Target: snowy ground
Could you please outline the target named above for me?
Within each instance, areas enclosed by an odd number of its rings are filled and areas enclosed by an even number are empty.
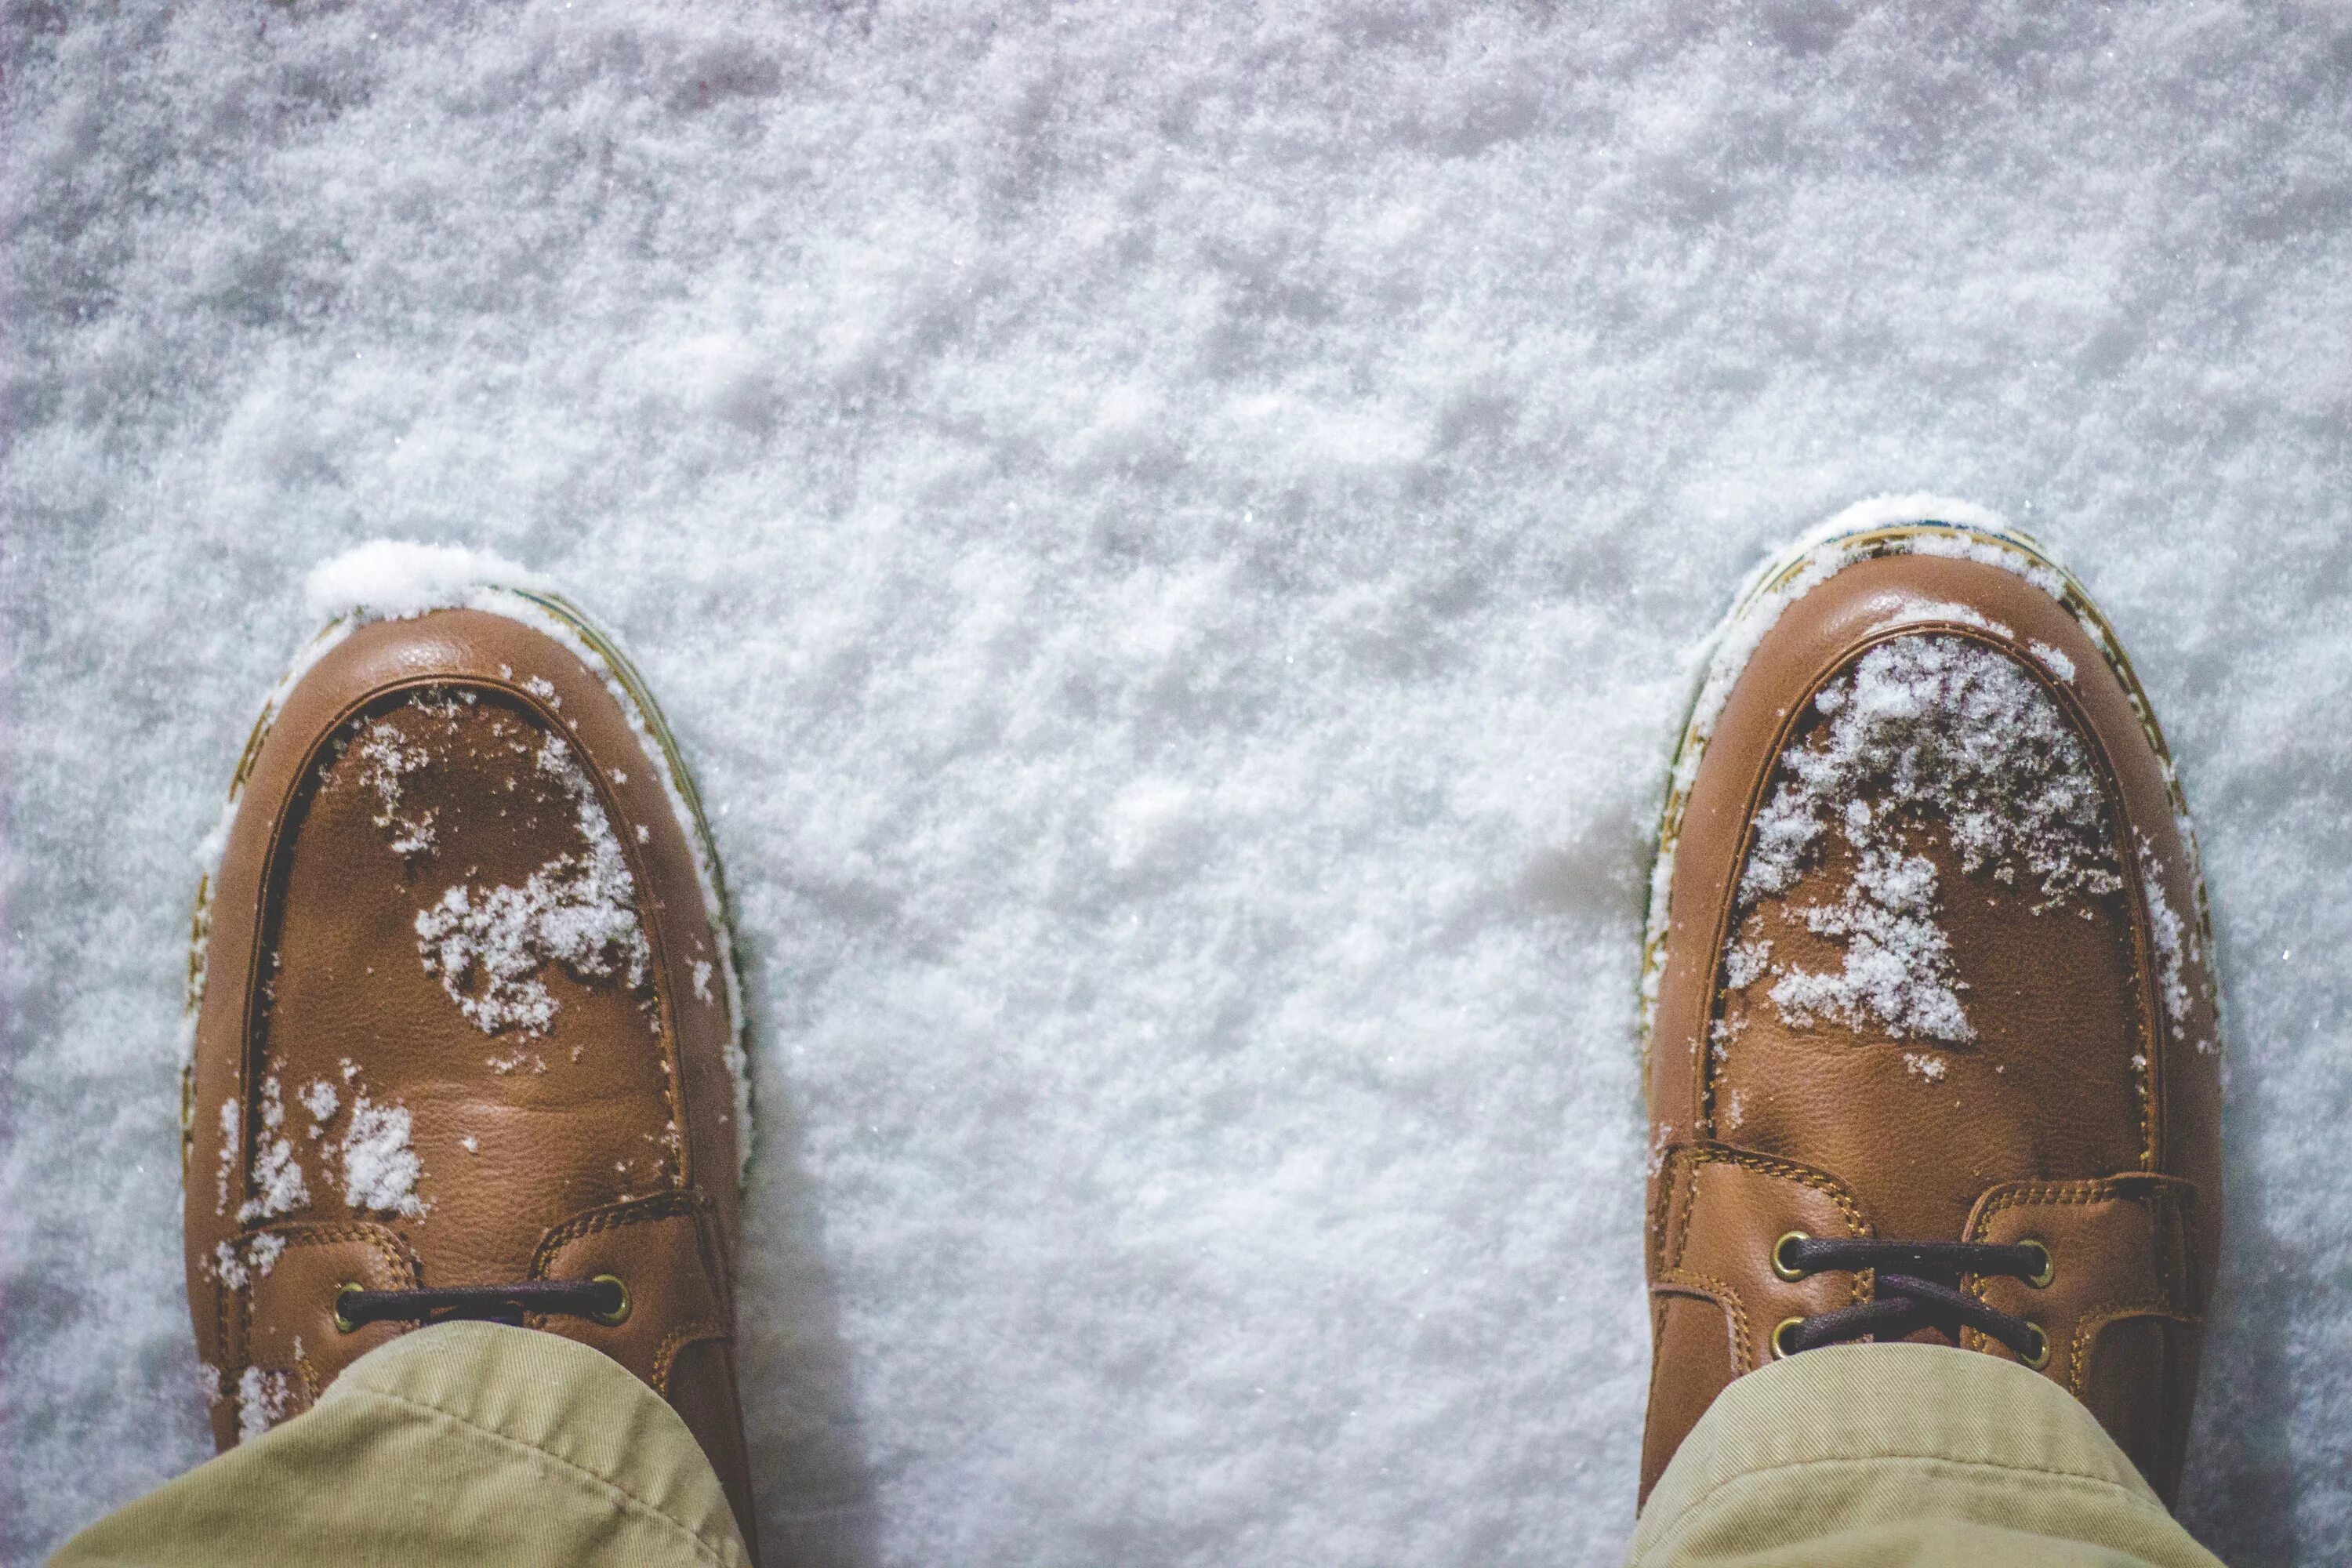
[[[1923,487],[1973,498],[2043,533],[2104,597],[2172,730],[2209,851],[2230,1015],[2232,1235],[2185,1515],[2240,1564],[2352,1556],[2352,18],[2334,6],[1882,6],[1411,3],[1238,7],[1125,0],[1075,6],[124,4],[11,3],[5,58],[5,1073],[0,1555],[16,1563],[204,1454],[180,1279],[173,1043],[193,860],[257,700],[304,633],[297,584],[315,561],[375,534],[480,543],[555,574],[634,646],[698,766],[740,907],[765,1141],[753,1169],[747,1373],[770,1534],[901,1563],[1606,1563],[1627,1536],[1645,1373],[1633,993],[1644,831],[1695,644],[1765,547],[1860,495]]]

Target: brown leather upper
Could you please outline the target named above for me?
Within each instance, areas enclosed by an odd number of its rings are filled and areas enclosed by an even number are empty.
[[[617,1276],[631,1293],[630,1313],[617,1325],[556,1314],[527,1321],[609,1353],[669,1399],[712,1458],[748,1539],[753,1520],[732,1356],[740,1195],[721,931],[709,916],[687,834],[640,731],[604,677],[545,631],[483,609],[452,609],[358,626],[318,658],[265,719],[240,768],[238,803],[209,899],[186,1148],[187,1287],[202,1358],[216,1381],[215,1442],[305,1408],[356,1357],[405,1329],[392,1322],[338,1331],[335,1295],[348,1282],[381,1290]],[[483,952],[534,895],[544,920],[518,952]]]
[[[1931,1241],[2044,1242],[2055,1267],[2046,1288],[2003,1277],[1968,1278],[1962,1288],[2042,1327],[2051,1349],[2044,1373],[2079,1395],[2168,1500],[2177,1483],[2220,1227],[2218,1038],[2193,852],[2183,841],[2169,772],[2124,679],[2074,615],[2018,573],[1974,560],[1896,552],[1853,561],[1786,606],[1739,673],[1692,777],[1675,851],[1648,1075],[1654,1150],[1647,1234],[1654,1359],[1640,1487],[1644,1499],[1685,1435],[1726,1384],[1771,1361],[1774,1326],[1872,1298],[1868,1271],[1780,1278],[1770,1251],[1784,1232]],[[1995,647],[2031,674],[2088,749],[2118,851],[2121,889],[2051,903],[2041,888],[1966,869],[1944,823],[1911,822],[1905,847],[1935,862],[1939,920],[1974,1039],[1925,1042],[1877,1023],[1785,1017],[1763,983],[1731,984],[1726,945],[1765,939],[1780,964],[1835,971],[1841,946],[1797,916],[1802,907],[1836,902],[1854,875],[1853,858],[1833,837],[1792,888],[1740,904],[1739,882],[1756,842],[1756,819],[1799,748],[1826,722],[1814,699],[1875,646],[1918,635]],[[2157,930],[2166,910],[2184,922],[2185,968],[2167,971]],[[2005,1345],[1969,1329],[1964,1347],[2011,1357]],[[2164,990],[2176,978],[2187,1005],[2176,1020]],[[2141,882],[2151,869],[2161,886],[2154,907]]]

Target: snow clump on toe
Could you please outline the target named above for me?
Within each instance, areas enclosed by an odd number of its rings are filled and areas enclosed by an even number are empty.
[[[352,1209],[400,1214],[410,1218],[423,1217],[426,1205],[415,1195],[415,1187],[422,1172],[421,1163],[411,1145],[411,1115],[402,1106],[378,1106],[362,1095],[353,1101],[350,1123],[341,1145],[345,1201]]]
[[[313,568],[305,580],[305,602],[310,614],[320,621],[349,616],[398,619],[474,600],[487,584],[546,593],[553,586],[547,578],[490,552],[463,547],[382,540],[362,544]]]
[[[646,983],[650,947],[635,911],[635,880],[609,818],[566,742],[551,735],[538,752],[537,768],[571,796],[585,853],[561,856],[539,868],[521,887],[501,886],[483,891],[463,883],[449,888],[438,902],[419,911],[415,921],[423,964],[469,1019],[487,1035],[514,1029],[541,1035],[552,1022],[559,1005],[539,973],[552,962],[583,980],[623,980],[632,991]]]
[[[1856,859],[1853,876],[1839,901],[1793,910],[1812,931],[1843,940],[1844,966],[1832,973],[1771,965],[1778,978],[1769,994],[1790,1024],[1824,1018],[1895,1036],[1963,1043],[1975,1037],[1960,999],[1948,938],[1937,920],[1938,872],[1930,858],[1908,851],[1906,833],[1932,828],[1953,847],[1966,873],[2036,888],[2043,909],[2116,891],[2124,886],[2108,814],[2087,750],[2044,687],[2016,658],[1970,637],[1923,633],[1875,646],[1816,696],[1814,707],[1829,722],[1783,755],[1781,779],[1759,816],[1738,896],[1740,910],[1793,889],[1838,832]],[[1726,962],[1735,985],[1761,977],[1752,945],[1735,944]]]

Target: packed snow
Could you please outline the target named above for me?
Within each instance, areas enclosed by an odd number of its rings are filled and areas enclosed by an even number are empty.
[[[363,1096],[355,1098],[341,1144],[343,1198],[352,1210],[396,1214],[412,1218],[422,1217],[428,1207],[415,1190],[423,1167],[411,1144],[412,1119],[408,1110],[396,1105],[378,1105]]]
[[[537,870],[520,886],[501,885],[485,889],[459,881],[415,917],[418,953],[426,973],[438,978],[450,999],[484,1034],[544,1035],[560,1006],[541,975],[550,964],[559,964],[583,980],[617,982],[632,989],[644,985],[652,954],[635,908],[635,886],[617,836],[592,783],[562,738],[548,735],[536,752],[535,766],[571,803],[583,848],[560,856]]]
[[[0,1561],[21,1562],[209,1451],[182,1284],[175,1045],[194,874],[262,692],[390,568],[304,581],[368,540],[415,539],[520,562],[625,637],[696,766],[738,911],[760,1127],[748,1187],[743,1373],[766,1538],[779,1552],[908,1563],[1610,1563],[1630,1531],[1647,1356],[1638,1212],[1648,1147],[1634,1040],[1647,831],[1708,631],[1767,552],[1859,498],[1923,489],[1966,497],[2050,542],[2115,619],[2172,739],[2208,861],[2227,1016],[2229,1234],[2183,1514],[2233,1564],[2352,1559],[2352,1173],[2325,1160],[2352,1101],[2352,19],[2335,7],[1349,3],[766,5],[124,3],[6,12],[0,247],[5,264],[0,1084]],[[389,554],[421,606],[478,572]],[[341,1163],[294,1132],[315,1186]]]

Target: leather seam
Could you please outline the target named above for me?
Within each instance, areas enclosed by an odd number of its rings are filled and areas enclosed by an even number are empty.
[[[1681,1279],[1659,1281],[1662,1288],[1680,1285],[1697,1288],[1727,1312],[1736,1342],[1735,1377],[1750,1369],[1754,1363],[1754,1343],[1748,1313],[1735,1288],[1717,1278],[1676,1270]]]
[[[352,1242],[367,1242],[395,1279],[404,1279],[412,1289],[417,1282],[416,1273],[404,1251],[373,1226],[360,1225],[307,1226],[292,1232],[265,1226],[243,1235],[278,1235],[289,1247],[336,1245]],[[230,1369],[239,1373],[258,1363],[253,1361],[250,1329],[251,1301],[258,1279],[252,1279],[234,1291],[223,1284],[217,1291],[225,1310],[230,1296],[245,1301],[248,1322],[245,1343],[240,1347],[233,1366],[224,1368],[224,1377]],[[324,1390],[307,1354],[298,1353],[294,1368],[302,1380],[311,1405]]]
[[[1669,1220],[1675,1241],[1671,1256],[1664,1260],[1664,1270],[1670,1273],[1679,1270],[1689,1243],[1692,1215],[1695,1206],[1699,1161],[1693,1157],[1697,1151],[1687,1148],[1677,1152],[1677,1183],[1681,1188],[1677,1216]]]
[[[1822,1192],[1835,1203],[1854,1235],[1866,1236],[1873,1233],[1858,1205],[1835,1178],[1787,1160],[1720,1145],[1698,1145],[1685,1150],[1692,1166],[1726,1163]],[[1685,1206],[1685,1223],[1683,1242],[1687,1247],[1687,1214],[1696,1195],[1696,1179],[1695,1171]],[[1674,1266],[1679,1267],[1682,1248],[1678,1247]]]
[[[2031,1207],[2083,1206],[2109,1202],[2137,1202],[2148,1211],[2154,1226],[2177,1215],[2177,1188],[2186,1184],[2179,1177],[2137,1174],[2126,1178],[2091,1178],[2078,1181],[2019,1184],[1990,1199],[1969,1230],[1969,1238],[1982,1241],[1995,1215],[2010,1210]],[[2095,1316],[2121,1304],[2113,1302],[2083,1313],[2070,1348],[2069,1387],[2079,1396],[2084,1386],[2084,1331],[2094,1332],[2108,1320]],[[2201,1322],[2175,1306],[2163,1236],[2151,1235],[2152,1268],[2163,1291],[2162,1315]],[[1963,1287],[1969,1294],[1989,1303],[1989,1278],[1978,1275]],[[1979,1342],[1974,1348],[1989,1350],[1994,1340],[1973,1331],[1962,1331]]]
[[[609,1231],[684,1216],[698,1216],[709,1202],[697,1192],[664,1194],[621,1209],[606,1209],[574,1217],[549,1232],[535,1250],[530,1275],[539,1278],[557,1250],[572,1242]]]
[[[667,1335],[656,1352],[652,1367],[652,1386],[667,1399],[668,1394],[668,1384],[675,1355],[688,1344],[725,1339],[728,1331],[724,1322],[703,1318],[675,1328]]]
[[[2081,1313],[2071,1344],[2067,1387],[2078,1399],[2083,1397],[2086,1387],[2088,1357],[2097,1334],[2112,1322],[2137,1318],[2151,1318],[2195,1325],[2202,1322],[2201,1316],[2183,1312],[2167,1301],[2143,1302],[2111,1300]]]
[[[541,1458],[621,1498],[626,1503],[672,1527],[691,1541],[699,1555],[713,1563],[726,1563],[726,1556],[708,1544],[698,1531],[615,1480],[547,1448],[432,1403],[384,1388],[371,1386],[364,1393],[448,1421],[499,1443]]]

